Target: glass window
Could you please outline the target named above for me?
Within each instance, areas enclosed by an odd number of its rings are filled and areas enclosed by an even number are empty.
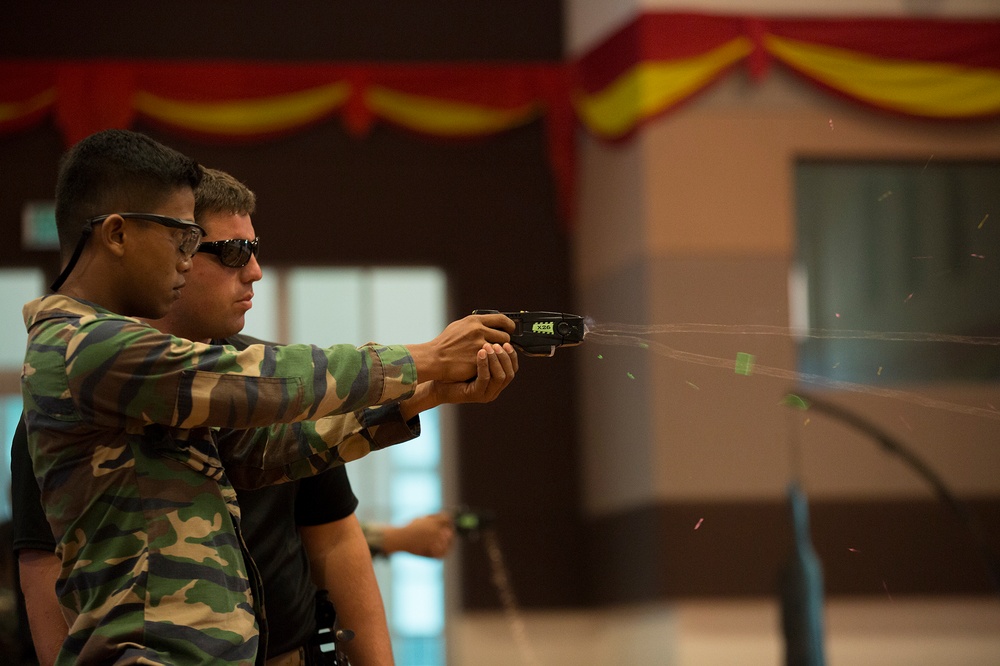
[[[0,371],[10,371],[19,373],[24,360],[25,346],[27,338],[22,312],[24,304],[46,293],[42,271],[35,269],[1,269],[0,274],[0,283],[3,287],[0,291],[0,352]]]
[[[28,268],[24,269],[0,269],[0,283],[3,287],[0,291],[0,372],[3,376],[4,386],[16,387],[23,363],[27,336],[23,321],[22,308],[26,302],[46,293],[43,272],[37,269]],[[0,395],[0,480],[0,522],[11,520],[10,491],[10,445],[22,411],[22,398],[19,391]]]
[[[361,269],[347,268],[342,269],[309,268],[291,270],[286,272],[289,319],[289,342],[325,345],[341,343],[362,344],[371,340],[372,331],[371,310],[375,306],[371,301],[369,272]]]
[[[285,342],[280,324],[281,320],[279,304],[279,297],[280,275],[278,271],[265,269],[261,280],[253,284],[254,295],[252,308],[246,315],[244,328],[242,332],[247,335],[271,342]]]
[[[446,323],[444,319],[445,305],[444,276],[440,270],[429,268],[384,268],[370,272],[371,304],[376,305],[371,312],[375,340],[386,343],[413,343],[429,341],[439,334]]]
[[[12,440],[22,414],[22,398],[20,394],[0,396],[0,434],[3,444],[0,448],[0,486],[4,491],[0,499],[0,524],[12,519],[10,497],[11,471],[11,460],[10,453]]]
[[[933,335],[1000,336],[1000,253],[1000,162],[871,162],[802,160],[796,166],[797,258],[798,292],[805,300],[802,323],[811,329],[862,331],[858,339],[806,338],[800,343],[800,371],[863,384],[938,380],[995,380],[1000,378],[1000,351],[996,346],[928,343],[919,340]],[[887,331],[913,333],[916,341],[885,340]]]
[[[433,268],[306,268],[284,271],[279,276],[285,288],[289,327],[288,341],[321,344],[350,343],[358,345],[371,341],[389,344],[423,343],[438,335],[446,323],[446,286],[443,272]],[[363,521],[402,525],[417,517],[439,511],[442,507],[442,488],[440,474],[440,417],[436,409],[421,414],[421,437],[349,464],[348,473],[360,504],[356,515]],[[385,605],[397,664],[401,666],[444,666],[445,603],[443,562],[405,554],[397,554],[388,559],[379,558],[374,562]]]

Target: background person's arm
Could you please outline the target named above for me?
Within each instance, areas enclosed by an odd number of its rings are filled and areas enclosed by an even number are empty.
[[[375,523],[367,523],[362,527],[370,549],[373,553],[387,556],[400,551],[420,556],[440,559],[445,557],[450,551],[454,542],[455,530],[453,518],[449,512],[441,512],[436,514],[422,516],[414,519],[405,525],[397,526]]]

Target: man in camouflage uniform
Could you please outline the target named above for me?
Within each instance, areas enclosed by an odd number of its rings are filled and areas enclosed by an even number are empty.
[[[202,174],[195,162],[135,132],[106,131],[83,140],[64,157],[57,188],[57,220],[66,268],[53,287],[58,293],[30,302],[24,309],[28,340],[22,383],[29,450],[61,564],[57,592],[70,632],[56,663],[249,664],[257,657],[256,581],[239,532],[239,511],[230,479],[251,487],[298,478],[368,453],[378,438],[329,415],[411,397],[418,381],[460,382],[490,374],[484,346],[508,341],[512,322],[501,316],[468,317],[450,325],[430,343],[406,346],[249,346],[245,350],[197,343],[163,334],[129,316],[160,318],[179,295],[203,230],[193,223],[193,192]],[[248,430],[216,441],[219,427]]]
[[[310,479],[253,490],[238,489],[242,532],[262,576],[270,632],[267,647],[269,657],[296,651],[312,637],[316,589],[310,581],[305,555],[331,565],[318,571],[339,614],[357,634],[347,647],[358,664],[392,663],[391,648],[380,596],[363,533],[353,512],[357,503],[342,465]],[[243,328],[252,297],[252,284],[263,277],[255,256],[259,245],[250,217],[255,208],[255,194],[228,174],[207,168],[195,196],[195,220],[208,231],[187,278],[185,292],[165,318],[149,322],[159,330],[190,339],[244,347],[257,341],[236,334]],[[59,562],[53,552],[56,545],[40,507],[38,488],[33,479],[22,422],[12,445],[12,487],[15,513],[14,546],[19,555],[22,583],[37,654],[43,664],[52,663],[67,633],[54,591]],[[507,386],[516,372],[517,358],[510,346],[493,350],[503,372],[480,386],[421,383],[408,400],[333,418],[356,421],[348,426],[374,441],[373,450],[419,435],[419,412],[446,402],[490,401]],[[453,529],[447,516],[421,518],[404,527],[384,527],[389,540],[420,554],[442,557],[447,548],[436,545],[443,531],[450,537]],[[431,531],[426,524],[431,518],[440,520]],[[305,524],[301,537],[295,523]]]

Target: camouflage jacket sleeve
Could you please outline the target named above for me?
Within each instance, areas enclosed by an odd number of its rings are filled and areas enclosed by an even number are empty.
[[[122,427],[158,424],[175,428],[217,427],[248,428],[315,419],[334,413],[342,414],[410,396],[416,381],[416,369],[405,347],[369,345],[359,348],[347,344],[324,349],[307,345],[273,346],[254,345],[240,351],[233,347],[207,345],[165,335],[134,319],[100,314],[79,319],[79,328],[52,325],[53,335],[66,335],[66,387],[82,417],[99,426]],[[33,336],[39,348],[45,345],[45,331]]]
[[[357,411],[348,415],[334,415],[315,420],[248,430],[223,430],[217,438],[220,458],[233,485],[241,489],[252,489],[313,475],[330,466],[327,457],[321,453],[306,454],[294,442],[309,446],[309,450],[322,449],[314,443],[318,440],[337,446],[338,462],[349,462],[374,451],[420,436],[420,424],[416,417],[407,423],[403,418],[396,403]],[[268,446],[260,446],[265,439]]]
[[[418,437],[420,433],[420,417],[415,417],[408,422],[402,416],[398,402],[356,411],[350,414],[331,415],[312,422],[308,421],[291,424],[277,424],[267,428],[244,430],[221,430],[217,437],[220,458],[233,485],[246,491],[312,475],[328,467],[330,463],[327,456],[314,454],[303,457],[303,451],[292,443],[310,443],[309,450],[321,450],[325,447],[315,440],[330,444],[337,443],[338,457],[335,462],[349,462],[377,450]],[[240,351],[254,344],[272,345],[267,342],[240,334],[216,342],[231,345]],[[261,446],[264,441],[270,442],[270,446]]]

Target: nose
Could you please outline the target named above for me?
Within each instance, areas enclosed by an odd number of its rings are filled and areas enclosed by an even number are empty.
[[[262,279],[262,270],[255,255],[251,255],[250,261],[241,269],[244,281],[250,283],[258,281]]]
[[[180,258],[178,262],[177,267],[178,272],[182,273],[186,273],[192,268],[193,264],[193,255],[189,255],[186,253],[181,253]]]

